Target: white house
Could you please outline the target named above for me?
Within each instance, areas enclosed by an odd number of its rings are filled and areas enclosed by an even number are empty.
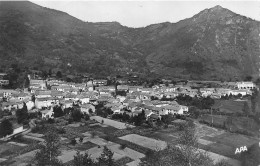
[[[95,107],[93,105],[89,104],[84,104],[80,106],[80,109],[82,113],[84,113],[89,114],[90,112],[89,113],[90,109],[94,114],[95,110]]]
[[[252,89],[256,87],[254,83],[252,82],[237,82],[236,85],[238,89]]]
[[[177,114],[182,115],[186,112],[188,112],[188,108],[187,106],[177,105],[170,105],[166,106],[162,106],[161,108],[163,109],[162,113],[163,115],[172,114]]]
[[[51,109],[44,110],[40,111],[42,115],[42,118],[47,118],[45,119],[54,118],[54,114],[52,106]]]
[[[35,97],[38,98],[44,98],[51,97],[51,91],[49,90],[39,90],[35,91]]]
[[[35,107],[39,109],[46,108],[52,106],[55,102],[55,100],[53,98],[49,97],[47,98],[37,98],[35,101]]]

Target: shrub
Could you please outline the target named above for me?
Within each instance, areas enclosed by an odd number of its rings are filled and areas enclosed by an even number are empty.
[[[127,146],[128,145],[124,143],[120,145],[120,149],[122,149],[122,150],[126,148]]]
[[[70,143],[70,144],[74,146],[78,143],[77,142],[75,139],[76,138],[73,138]]]

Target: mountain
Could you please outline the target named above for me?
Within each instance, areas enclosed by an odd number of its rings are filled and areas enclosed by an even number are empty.
[[[175,77],[188,79],[219,80],[228,80],[243,79],[247,76],[259,76],[260,68],[260,22],[234,13],[227,9],[218,6],[204,10],[190,18],[182,20],[176,23],[171,23],[167,22],[163,23],[150,25],[143,28],[131,28],[123,26],[116,22],[110,22],[96,23],[84,22],[71,16],[66,13],[42,7],[27,1],[11,2],[6,2],[0,1],[0,64],[2,68],[7,67],[14,63],[31,68],[45,70],[54,69],[69,73],[73,72],[92,73],[101,76],[131,72],[139,73],[145,76],[156,76]]]

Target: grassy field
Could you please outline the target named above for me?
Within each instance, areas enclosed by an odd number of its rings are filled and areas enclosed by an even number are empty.
[[[1,158],[7,158],[11,155],[12,155],[18,151],[22,149],[23,149],[23,147],[15,145],[5,143],[1,143],[3,144],[0,144],[0,154]]]
[[[212,116],[209,114],[205,114],[203,115],[198,119],[201,120],[202,120],[206,122],[211,124],[213,119],[213,124],[219,126],[223,126],[225,121],[226,121],[227,117],[228,116],[220,115],[212,115]]]
[[[213,108],[219,108],[219,111],[225,113],[237,113],[237,112],[241,113],[244,111],[242,111],[244,104],[245,101],[241,101],[227,100],[215,100],[215,105],[214,103]]]
[[[213,115],[205,114],[199,118],[200,122],[205,123],[211,125],[213,118],[213,126],[227,130],[231,132],[235,132],[252,136],[259,136],[260,132],[259,134],[260,125],[253,119],[246,117],[240,117],[221,115]],[[229,119],[226,118],[230,117],[229,118]]]
[[[226,132],[218,136],[212,137],[206,136],[201,138],[212,142],[212,144],[204,145],[200,144],[199,147],[203,149],[229,157],[237,159],[240,157],[237,155],[235,155],[235,152],[236,148],[240,148],[242,146],[246,146],[248,147],[255,143],[259,142],[259,140],[255,138],[249,137],[244,135]]]

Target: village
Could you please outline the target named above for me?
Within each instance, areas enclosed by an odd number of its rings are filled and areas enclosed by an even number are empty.
[[[37,78],[33,75],[28,75],[29,83],[29,87],[22,89],[0,89],[1,101],[1,122],[8,119],[12,125],[13,131],[2,136],[0,147],[0,164],[15,165],[20,162],[26,165],[33,156],[38,143],[44,141],[44,123],[53,127],[58,127],[64,145],[71,145],[68,147],[63,147],[62,154],[59,158],[64,163],[69,163],[78,152],[88,151],[94,157],[98,157],[102,150],[98,148],[105,145],[114,152],[115,160],[127,165],[138,165],[140,159],[144,157],[147,149],[153,150],[164,149],[168,142],[175,142],[178,131],[173,127],[190,119],[200,118],[194,121],[198,129],[200,148],[208,151],[207,145],[214,144],[213,137],[229,133],[216,126],[213,122],[219,115],[220,108],[216,101],[226,101],[230,99],[237,102],[247,101],[257,90],[257,86],[252,81],[242,82],[198,81],[185,81],[173,82],[172,80],[162,79],[160,83],[152,86],[132,85],[127,81],[123,81],[118,79],[114,85],[107,85],[109,80],[103,79],[89,79],[82,83],[69,82],[53,77],[42,79]],[[238,147],[246,145],[242,144],[235,144],[226,154],[221,154],[212,147],[209,152],[216,162],[220,159],[228,159],[232,165],[239,165],[235,152]],[[15,146],[21,147],[13,149],[18,152],[21,148],[28,149],[21,154],[8,154],[10,145],[11,150]],[[241,140],[247,140],[247,144],[252,144],[258,141],[257,139],[245,136],[241,136]],[[25,109],[28,113],[27,118],[22,117]],[[8,84],[8,80],[0,80],[1,84]],[[123,144],[128,149],[120,149]],[[229,135],[230,138],[237,137],[236,135]],[[203,138],[211,135],[209,140]],[[210,117],[207,119],[201,119],[205,116]],[[151,129],[156,129],[157,135]],[[74,144],[80,144],[81,148]],[[25,160],[21,156],[29,158]],[[241,110],[245,109],[243,104]],[[253,140],[248,143],[248,139]]]

